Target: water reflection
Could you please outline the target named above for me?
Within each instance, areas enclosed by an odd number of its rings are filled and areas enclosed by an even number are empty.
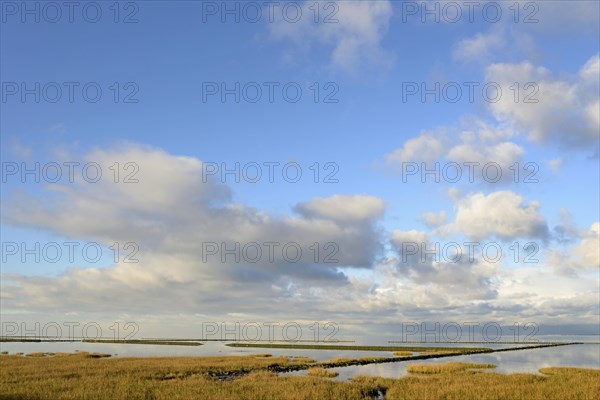
[[[205,342],[200,346],[183,346],[163,345],[95,343],[75,342],[2,342],[0,345],[1,351],[30,353],[35,352],[70,352],[81,351],[106,353],[122,357],[183,356],[247,355],[268,353],[274,356],[306,356],[321,361],[328,360],[332,358],[356,358],[372,356],[387,357],[393,357],[392,352],[370,351],[336,350],[287,349],[269,348],[228,347],[223,342]]]
[[[65,352],[72,353],[78,351],[105,353],[113,355],[124,356],[146,357],[151,356],[194,356],[209,355],[205,349],[199,349],[205,346],[177,346],[134,344],[87,343],[81,342],[28,342],[24,343],[12,342],[4,342],[0,344],[1,350],[11,353],[21,352],[25,353],[40,352]]]
[[[538,373],[540,368],[551,367],[563,367],[600,368],[600,345],[592,344],[585,344],[535,349],[486,354],[467,355],[448,357],[441,359],[433,359],[382,364],[333,368],[340,375],[335,379],[346,380],[352,377],[360,375],[387,377],[393,378],[407,375],[406,365],[413,363],[435,363],[455,361],[497,364],[496,368],[489,372],[510,373]]]
[[[126,357],[178,356],[201,356],[262,354],[266,353],[276,356],[282,355],[287,356],[304,356],[323,361],[333,358],[389,357],[393,357],[393,352],[385,351],[332,350],[264,348],[238,347],[227,347],[226,343],[208,341],[199,346],[150,345],[146,344],[120,344],[73,342],[0,342],[1,351],[30,353],[35,352],[70,352],[81,351],[105,353]],[[407,346],[422,347],[483,347],[496,349],[518,346],[507,344],[461,344],[433,343],[431,344],[411,344]],[[388,345],[379,343],[375,345]],[[401,346],[399,343],[393,346]]]
[[[321,361],[337,358],[384,357],[392,357],[392,352],[341,350],[280,349],[258,348],[243,348],[229,347],[221,342],[206,342],[201,346],[181,346],[134,344],[89,343],[77,342],[30,342],[26,343],[4,342],[0,344],[1,351],[30,353],[35,352],[70,352],[81,351],[106,353],[121,357],[180,356],[198,356],[268,354],[275,356],[305,356]],[[434,359],[333,368],[339,375],[336,379],[345,380],[358,375],[368,375],[394,378],[407,375],[406,365],[415,362],[423,363],[457,361],[492,363],[497,365],[496,371],[502,373],[513,373],[518,372],[537,373],[540,368],[555,366],[566,366],[590,368],[600,368],[600,344],[583,344],[486,354],[466,355]],[[483,347],[496,348],[511,347],[515,345],[474,344],[466,347]],[[302,375],[307,371],[296,371],[283,375]],[[436,346],[450,346],[446,343]]]

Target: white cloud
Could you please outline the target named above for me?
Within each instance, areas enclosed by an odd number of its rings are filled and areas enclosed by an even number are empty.
[[[386,155],[388,163],[395,164],[400,164],[404,162],[415,162],[419,161],[428,162],[432,162],[438,159],[443,153],[444,149],[442,141],[429,133],[424,133],[419,136],[408,140],[404,143],[403,147],[396,150],[393,153]]]
[[[511,140],[515,134],[515,130],[501,124],[495,125],[474,117],[462,118],[458,125],[425,132],[414,138],[408,139],[402,147],[385,156],[388,164],[402,171],[403,163],[416,162],[426,163],[420,166],[421,173],[425,170],[435,170],[434,166],[439,165],[441,172],[445,161],[459,164],[460,169],[459,182],[490,182],[507,185],[515,181],[513,174],[510,169],[516,163],[522,163],[525,155],[524,148]],[[486,164],[497,164],[486,169],[485,176],[483,170]],[[472,171],[466,163],[480,163],[474,166]],[[456,175],[453,166],[452,179]],[[500,173],[496,181],[495,172]],[[422,177],[422,182],[427,180]]]
[[[135,176],[139,183],[113,183],[113,176],[108,176],[96,183],[55,184],[48,186],[43,199],[29,194],[9,196],[3,207],[3,222],[18,226],[46,230],[61,236],[97,242],[108,247],[115,243],[135,242],[139,247],[138,264],[121,262],[109,268],[72,268],[55,277],[27,277],[16,275],[7,277],[10,283],[3,288],[3,306],[18,308],[29,306],[40,309],[84,310],[91,309],[141,310],[145,309],[168,310],[178,305],[191,311],[208,301],[215,308],[225,309],[230,305],[240,308],[257,308],[256,304],[249,305],[245,299],[258,296],[268,303],[269,296],[280,297],[289,295],[283,288],[307,285],[315,287],[347,286],[347,277],[338,270],[342,267],[370,268],[380,251],[382,241],[375,225],[386,207],[380,199],[370,196],[336,196],[315,199],[296,206],[301,214],[277,216],[231,202],[230,188],[212,179],[203,182],[203,163],[195,158],[174,156],[157,149],[135,146],[130,146],[117,151],[96,150],[87,156],[87,160],[97,162],[106,173],[116,161],[122,166],[130,161],[140,168]],[[232,249],[238,242],[240,247],[250,243],[260,244],[263,254],[259,262],[248,261],[255,253],[238,261],[232,255],[222,260],[220,251],[216,256],[206,257],[204,244],[209,242]],[[303,254],[297,261],[290,262],[281,250],[288,242],[299,246]],[[278,242],[271,258],[266,242]],[[320,253],[315,261],[314,243],[318,243]]]
[[[549,238],[549,231],[545,218],[539,213],[540,203],[533,201],[525,205],[522,196],[510,191],[497,191],[486,196],[482,193],[471,194],[460,200],[456,206],[456,213],[455,220],[450,224],[440,228],[442,231],[463,233],[471,239],[478,240],[495,237],[504,240],[510,240],[518,238],[535,238],[545,240]]]
[[[574,241],[572,240],[578,239],[581,235],[580,231],[573,220],[572,214],[565,208],[561,208],[559,211],[559,224],[553,228],[553,238],[558,242],[564,243]]]
[[[387,30],[393,12],[390,0],[376,1],[361,0],[355,1],[339,1],[327,2],[327,10],[321,10],[319,24],[314,24],[314,2],[308,0],[301,3],[303,16],[297,23],[291,23],[281,18],[270,25],[270,34],[272,38],[280,40],[285,39],[290,40],[300,47],[305,47],[304,51],[309,51],[306,47],[315,44],[326,46],[330,51],[330,62],[333,67],[346,72],[353,73],[363,66],[374,66],[388,68],[393,62],[393,56],[381,47],[381,42]],[[338,21],[330,23],[322,22],[328,16]],[[318,6],[322,9],[325,3],[321,2]],[[294,58],[303,57],[298,55]]]
[[[422,231],[412,230],[408,231],[394,230],[391,238],[391,242],[397,249],[402,250],[402,243],[423,243],[429,241],[426,233]]]
[[[473,62],[484,63],[490,60],[501,49],[505,46],[505,41],[501,34],[494,32],[488,33],[477,33],[474,37],[463,39],[454,46],[452,53],[453,60],[464,62]]]
[[[459,124],[422,132],[419,136],[409,139],[399,148],[385,156],[388,164],[397,168],[398,172],[405,172],[401,167],[410,162],[426,163],[421,169],[433,170],[435,165],[444,160],[460,164],[477,162],[482,167],[488,163],[497,163],[502,174],[499,181],[494,181],[495,176],[483,176],[480,170],[475,177],[488,183],[508,185],[521,182],[515,177],[514,165],[524,169],[525,148],[517,142],[519,133],[526,133],[529,141],[556,144],[562,148],[594,149],[593,155],[597,156],[597,147],[600,137],[600,56],[596,55],[588,60],[573,79],[555,77],[543,67],[536,67],[527,62],[516,64],[492,64],[486,68],[486,81],[498,84],[501,89],[501,95],[495,103],[488,104],[496,120],[494,124],[475,117],[462,118]],[[548,164],[555,171],[561,165],[557,159]]]
[[[553,171],[557,171],[559,170],[563,167],[564,163],[563,159],[561,158],[554,158],[556,159],[549,160],[548,163],[549,168]]]
[[[560,250],[552,249],[548,251],[547,261],[549,266],[553,267],[557,273],[564,275],[576,275],[582,271],[591,270],[598,270],[600,267],[600,223],[596,222],[591,225],[589,229],[583,232],[579,236],[579,241],[576,245],[564,250]]]
[[[595,222],[584,235],[579,245],[576,246],[574,250],[574,254],[577,259],[580,266],[584,268],[600,268],[600,222]]]
[[[422,215],[422,219],[428,228],[436,228],[445,223],[446,219],[446,211],[442,211],[437,214],[432,212],[427,212]]]
[[[368,221],[382,216],[385,210],[385,205],[383,201],[376,197],[364,195],[335,195],[327,198],[316,198],[307,203],[301,203],[296,208],[302,215],[308,218],[318,218],[329,219],[339,221]]]
[[[398,257],[393,263],[401,278],[408,279],[412,284],[411,291],[415,290],[414,285],[421,286],[426,286],[426,291],[435,294],[432,302],[460,302],[468,297],[472,300],[493,298],[496,294],[491,279],[497,273],[498,265],[486,262],[477,257],[471,259],[465,253],[455,254],[446,254],[440,249],[448,243],[435,241],[424,232],[414,230],[408,231],[394,230],[390,242]]]
[[[531,141],[543,143],[553,143],[568,147],[585,148],[598,142],[600,133],[599,99],[600,95],[600,80],[599,56],[597,55],[588,60],[576,76],[571,79],[560,78],[552,75],[550,71],[542,67],[537,67],[527,62],[516,64],[494,64],[486,67],[486,81],[498,83],[502,89],[502,95],[498,101],[489,105],[497,120],[514,124],[517,129],[527,132]],[[515,87],[519,87],[518,102],[515,98]]]
[[[484,165],[489,162],[498,163],[502,171],[509,172],[509,167],[522,160],[525,150],[520,146],[512,142],[503,142],[486,147],[482,147],[471,144],[463,144],[452,147],[448,152],[446,159],[459,163],[474,162]]]

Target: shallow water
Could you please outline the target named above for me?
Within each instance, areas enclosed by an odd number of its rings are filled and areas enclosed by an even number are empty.
[[[459,361],[497,364],[497,368],[492,371],[503,373],[513,373],[518,372],[537,373],[540,368],[555,366],[566,366],[590,368],[600,368],[600,344],[583,344],[486,354],[465,355],[433,359],[333,368],[340,375],[334,379],[345,380],[360,375],[368,375],[394,378],[407,375],[406,365],[412,363],[428,363]],[[393,357],[392,352],[344,350],[287,349],[227,347],[223,342],[206,342],[201,346],[184,346],[162,345],[94,343],[72,342],[54,342],[26,343],[4,342],[0,344],[1,351],[29,353],[34,352],[70,352],[81,351],[105,353],[120,357],[181,356],[200,356],[265,354],[292,356],[304,356],[323,361],[338,357],[355,358],[371,356],[380,357]],[[415,344],[411,346],[485,347],[498,349],[517,346],[508,344],[468,344],[435,343],[431,344]],[[281,374],[285,376],[302,375],[307,371],[297,371]],[[387,345],[385,342],[378,345]]]
[[[274,356],[282,355],[291,356],[305,356],[321,361],[328,360],[332,358],[356,358],[372,356],[383,357],[393,357],[393,352],[385,351],[331,350],[295,349],[236,347],[227,347],[226,343],[209,341],[200,346],[153,345],[143,344],[122,344],[100,343],[68,342],[0,342],[1,351],[30,353],[35,352],[70,352],[81,351],[105,353],[115,356],[128,357],[175,356],[202,356],[225,355],[270,354]],[[514,347],[518,345],[496,344],[461,344],[433,343],[431,344],[407,344],[412,347],[472,347],[501,348]],[[400,344],[377,343],[381,346],[403,346]],[[340,345],[354,345],[354,343],[340,343]]]
[[[332,370],[338,372],[339,376],[334,379],[344,380],[361,375],[395,378],[407,375],[406,365],[416,363],[435,363],[455,361],[482,363],[489,363],[497,365],[496,369],[491,369],[487,372],[512,373],[538,373],[540,368],[551,367],[563,367],[600,368],[600,345],[592,344],[572,345],[486,354],[465,355],[433,359],[368,365],[333,368]],[[299,371],[289,375],[301,375],[306,371]]]

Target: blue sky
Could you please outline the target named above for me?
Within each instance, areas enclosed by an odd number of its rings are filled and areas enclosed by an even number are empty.
[[[118,16],[112,2],[98,2],[74,10],[72,23],[64,6],[53,24],[54,10],[36,2],[2,2],[1,55],[2,233],[2,310],[20,321],[77,315],[104,321],[137,320],[149,333],[170,334],[158,321],[169,319],[173,312],[213,319],[347,321],[348,327],[413,320],[482,320],[509,324],[524,319],[543,325],[598,325],[599,169],[599,5],[593,1],[482,2],[469,21],[467,2],[348,1],[281,2],[270,22],[264,3],[260,20],[249,23],[242,1],[226,3],[241,10],[238,23],[232,14],[221,20],[222,2],[182,1],[120,2]],[[340,256],[337,263],[277,260],[265,263],[223,262],[217,257],[202,263],[203,242],[241,243],[277,241],[299,243],[307,255],[313,242],[337,244]],[[405,243],[449,244],[472,241],[501,246],[506,256],[496,263],[478,257],[470,264],[404,257]],[[104,249],[102,259],[89,263],[78,252],[75,260],[23,262],[7,243],[66,242],[97,243]],[[402,178],[402,165],[460,165],[466,173],[465,162],[497,163],[504,175],[502,181],[487,183],[477,168],[474,182],[422,181],[417,174]],[[95,183],[62,179],[56,184],[8,174],[12,165],[32,167],[37,163],[92,162],[102,166],[103,176]],[[263,174],[257,183],[214,174],[205,180],[206,167],[224,164],[229,168],[259,164]],[[538,262],[512,262],[511,243],[538,245]],[[437,87],[463,88],[455,103],[444,96],[409,94],[406,88]],[[203,92],[208,86],[234,88],[237,81],[249,91],[224,97]],[[281,176],[281,165],[299,165],[303,177],[292,184]],[[494,103],[483,98],[480,87],[491,83],[503,93]],[[103,89],[98,102],[87,101],[81,89],[88,83]],[[124,243],[138,245],[138,263],[123,262]],[[122,183],[127,162],[135,165],[137,183]],[[22,86],[33,88],[39,83],[39,103],[33,93],[21,98]],[[303,10],[295,24],[281,9]],[[116,264],[108,247],[117,242],[122,249]],[[285,101],[297,86],[303,91],[297,102]],[[267,163],[275,163],[274,183],[267,180]],[[247,100],[257,86],[263,95],[254,103]],[[456,6],[464,14],[457,22],[450,21]],[[119,162],[119,183],[114,183],[113,163]],[[510,178],[516,162],[520,173],[517,184]],[[468,84],[476,86],[473,102],[467,97]],[[503,10],[499,21],[489,22],[495,9]],[[439,21],[422,11],[440,9]],[[55,82],[63,96],[52,103]],[[103,12],[96,23],[89,22],[97,8]],[[535,167],[534,183],[523,179]],[[268,99],[268,81],[274,89],[273,102]],[[67,85],[74,85],[73,101],[69,101]],[[38,5],[40,16],[25,13]],[[523,103],[527,94],[536,103]],[[329,172],[334,182],[323,182]]]

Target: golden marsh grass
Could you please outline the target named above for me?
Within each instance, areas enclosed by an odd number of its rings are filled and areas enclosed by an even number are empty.
[[[0,399],[12,400],[65,399],[165,400],[182,399],[246,399],[250,398],[271,399],[372,399],[381,391],[388,400],[401,399],[504,399],[508,400],[521,399],[533,400],[570,399],[595,400],[600,390],[600,370],[571,368],[543,368],[540,374],[513,374],[507,375],[484,371],[479,364],[460,363],[430,364],[426,368],[437,368],[435,373],[419,373],[396,379],[369,377],[358,377],[349,382],[342,382],[324,378],[332,372],[318,366],[304,365],[313,371],[309,376],[280,377],[269,369],[275,366],[293,366],[288,357],[259,355],[210,357],[93,358],[87,353],[67,354],[57,353],[51,356],[29,357],[14,355],[0,355]],[[421,369],[417,364],[410,369]]]
[[[428,374],[451,373],[463,372],[496,367],[496,365],[492,364],[457,362],[449,362],[445,363],[413,364],[407,365],[407,371],[416,374]]]
[[[339,375],[337,372],[333,371],[320,367],[313,367],[308,369],[307,374],[309,376],[318,377],[331,378],[336,377]]]

